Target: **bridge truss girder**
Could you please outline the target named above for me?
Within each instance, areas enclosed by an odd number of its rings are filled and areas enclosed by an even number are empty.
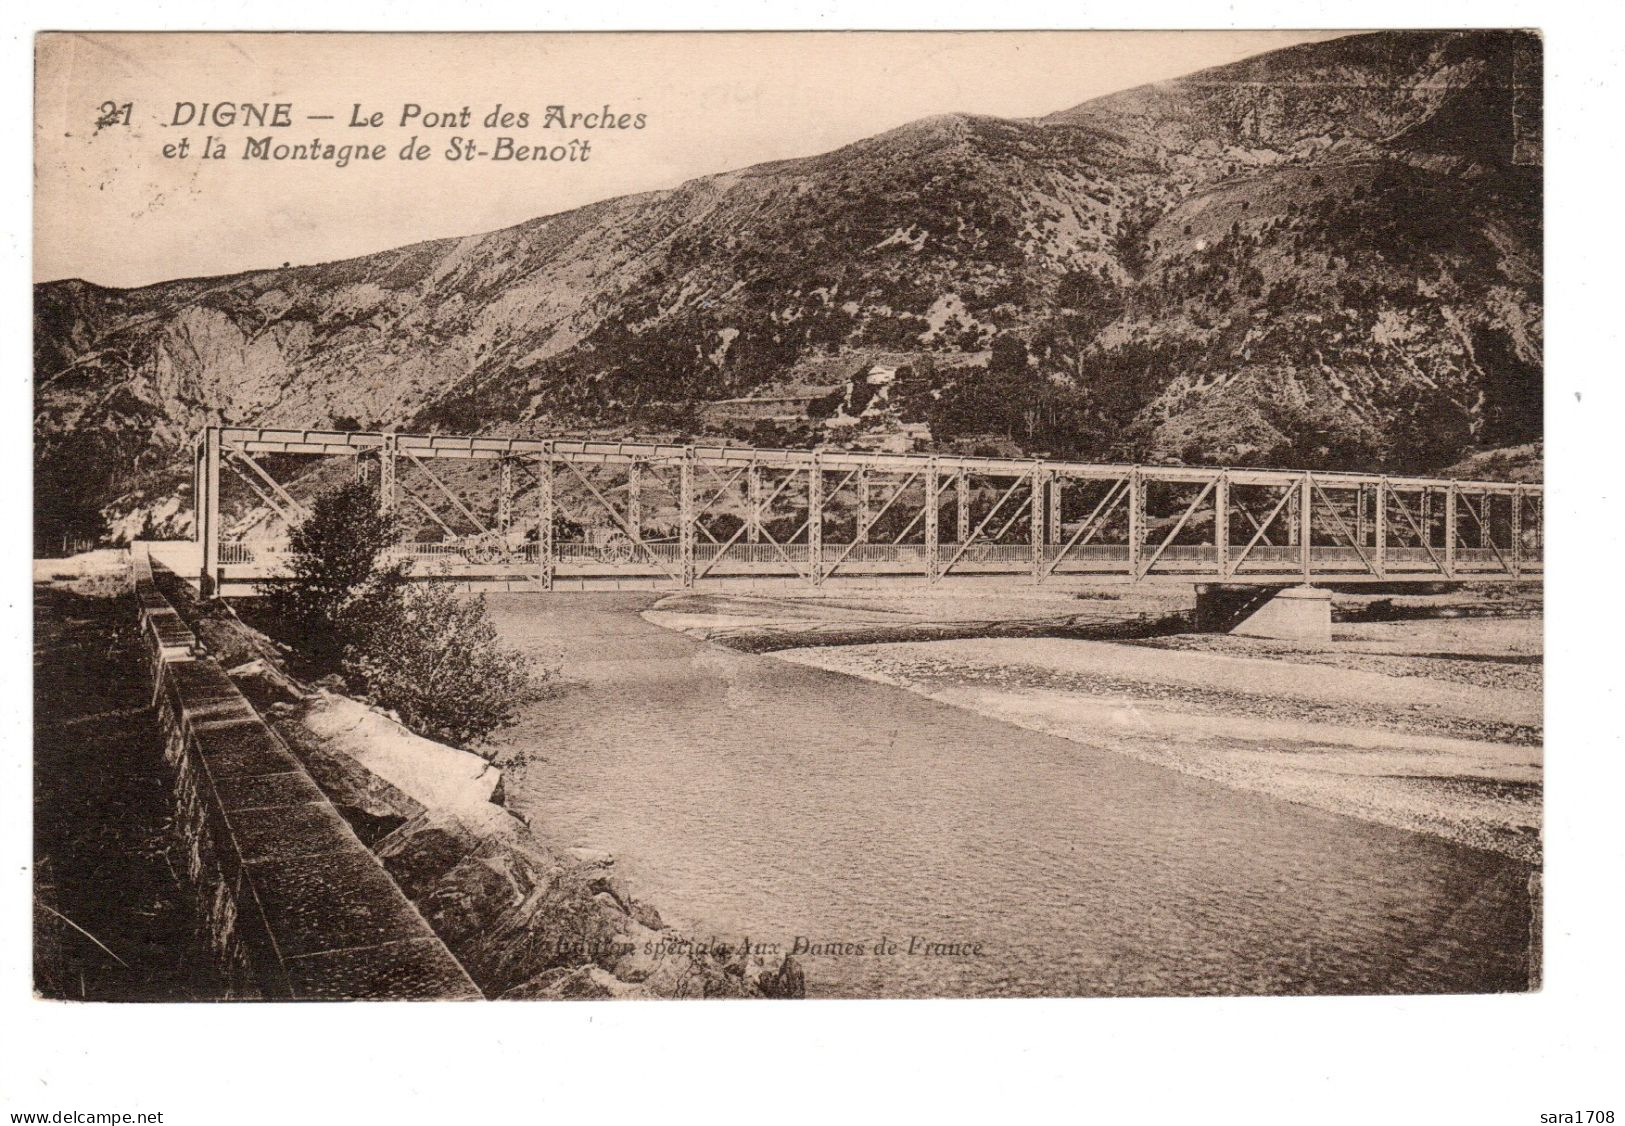
[[[446,540],[444,573],[478,577],[498,570],[550,590],[558,578],[647,578],[681,588],[725,577],[771,574],[815,585],[854,575],[915,575],[931,583],[970,573],[1018,575],[1036,584],[1070,577],[1100,581],[1275,582],[1520,578],[1541,569],[1543,491],[1539,485],[1324,472],[1171,466],[1122,466],[1014,459],[757,449],[717,446],[226,427],[206,430],[197,444],[196,496],[205,585],[215,590],[228,567],[260,567],[254,546],[231,541],[221,530],[222,468],[247,491],[247,502],[289,525],[306,511],[310,480],[280,481],[274,469],[295,456],[353,461],[354,479],[373,483],[382,512],[424,515]],[[473,539],[500,544],[493,558],[456,555]]]

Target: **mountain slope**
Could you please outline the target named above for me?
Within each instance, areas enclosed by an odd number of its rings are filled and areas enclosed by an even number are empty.
[[[1097,100],[1034,122],[947,114],[822,155],[698,179],[671,190],[616,199],[489,234],[425,243],[348,261],[115,291],[74,280],[36,286],[36,462],[40,535],[120,521],[119,530],[178,511],[188,436],[209,421],[542,433],[589,429],[817,442],[837,433],[813,421],[744,424],[703,403],[830,385],[883,355],[907,374],[887,403],[841,434],[924,419],[941,447],[992,445],[1061,455],[1428,469],[1450,465],[1472,449],[1527,441],[1540,435],[1541,305],[1538,38],[1517,32],[1362,35],[1296,48]]]

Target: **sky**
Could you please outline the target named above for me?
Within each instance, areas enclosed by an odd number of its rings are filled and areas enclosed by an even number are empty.
[[[351,257],[432,238],[481,233],[615,196],[672,187],[698,176],[824,152],[923,117],[950,112],[1034,118],[1095,97],[1339,32],[1200,32],[457,34],[47,34],[36,39],[34,279],[78,277],[114,287]],[[243,159],[249,139],[268,136],[277,144],[384,145],[388,158],[336,167],[333,161]],[[289,128],[176,122],[177,103],[291,103]],[[496,161],[489,158],[504,135],[516,144],[554,148],[571,139],[591,142],[587,160]],[[568,113],[644,115],[644,128],[542,127],[549,105]],[[507,112],[531,114],[527,128],[481,122],[499,103]],[[466,139],[483,153],[475,159],[445,159],[454,138]],[[427,160],[400,161],[399,151],[413,136],[430,148]],[[469,126],[426,126],[430,112],[456,117],[467,106]],[[224,159],[201,159],[201,144],[211,134],[224,141]],[[401,124],[408,104],[420,105],[423,115]],[[105,104],[114,120],[97,128]]]

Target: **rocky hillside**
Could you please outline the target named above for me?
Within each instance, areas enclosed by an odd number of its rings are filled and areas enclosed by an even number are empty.
[[[127,534],[185,508],[187,436],[207,422],[553,433],[593,430],[804,444],[928,422],[936,447],[1096,457],[1423,470],[1446,467],[1480,450],[1529,442],[1541,434],[1542,299],[1539,39],[1524,33],[1403,32],[1357,36],[1280,51],[1026,122],[956,115],[928,119],[821,156],[753,167],[461,239],[435,241],[347,261],[114,291],[75,279],[36,286],[36,461],[40,536],[108,526]],[[730,418],[704,405],[854,376],[880,355],[899,368],[897,385],[856,420]]]

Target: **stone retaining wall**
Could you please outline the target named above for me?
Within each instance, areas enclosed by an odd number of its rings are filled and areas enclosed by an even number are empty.
[[[132,553],[143,640],[167,757],[174,774],[175,829],[185,844],[186,874],[199,904],[200,923],[229,983],[229,997],[246,999],[476,999],[483,994],[276,734],[265,723],[153,582],[150,558],[139,549]]]

